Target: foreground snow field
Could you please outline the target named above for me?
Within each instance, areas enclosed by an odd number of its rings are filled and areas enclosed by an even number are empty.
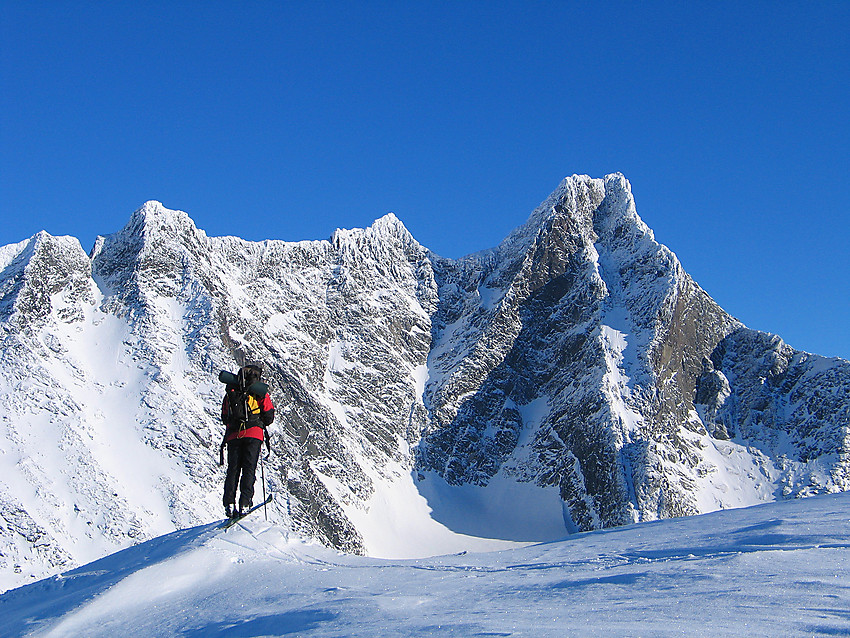
[[[573,535],[565,540],[488,553],[455,555],[415,560],[382,560],[340,554],[316,545],[305,545],[259,517],[223,533],[215,523],[178,531],[120,552],[60,576],[40,581],[0,595],[0,635],[7,636],[461,636],[562,636],[579,635],[656,636],[679,635],[729,636],[850,635],[850,492]]]

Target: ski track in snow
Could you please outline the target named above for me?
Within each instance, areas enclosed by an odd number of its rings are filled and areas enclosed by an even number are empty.
[[[0,633],[4,636],[285,636],[561,636],[570,635],[653,636],[762,636],[847,635],[850,631],[850,494],[845,493],[579,534],[560,541],[491,553],[451,555],[417,560],[384,560],[344,555],[290,538],[284,529],[254,519],[223,533],[213,524],[181,530],[125,550],[65,574],[0,595]]]

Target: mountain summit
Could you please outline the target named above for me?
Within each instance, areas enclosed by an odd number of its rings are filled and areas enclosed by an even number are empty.
[[[497,247],[456,260],[441,258],[419,244],[392,213],[365,229],[337,230],[328,241],[250,242],[234,237],[208,237],[187,215],[148,201],[118,233],[100,238],[88,257],[75,239],[38,236],[0,249],[0,334],[4,372],[0,393],[0,569],[5,587],[63,570],[132,543],[220,518],[222,473],[218,466],[220,369],[233,369],[236,352],[263,363],[278,413],[266,467],[267,488],[280,494],[268,516],[276,523],[342,551],[386,557],[410,557],[560,538],[568,533],[849,489],[850,363],[792,350],[778,337],[748,329],[719,307],[639,218],[627,179],[617,173],[601,179],[572,175]]]

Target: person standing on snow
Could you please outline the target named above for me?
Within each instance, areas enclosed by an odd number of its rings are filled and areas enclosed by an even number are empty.
[[[227,517],[239,516],[251,507],[253,500],[256,469],[264,439],[269,448],[268,436],[265,428],[272,423],[274,418],[274,407],[265,385],[259,383],[262,372],[261,367],[254,365],[245,365],[239,372],[234,383],[228,383],[223,401],[221,418],[226,427],[222,448],[227,447],[227,469],[224,487],[223,502]],[[262,388],[263,396],[256,395],[250,391],[258,387]],[[239,489],[239,507],[236,508],[237,485]]]

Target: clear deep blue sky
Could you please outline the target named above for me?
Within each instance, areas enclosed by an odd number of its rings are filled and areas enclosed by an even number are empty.
[[[392,210],[423,245],[453,258],[494,246],[515,227],[568,175],[622,172],[631,181],[639,214],[721,306],[751,327],[776,333],[796,348],[850,359],[850,258],[846,255],[850,236],[850,2],[179,2],[0,2],[0,245],[21,241],[40,231],[78,237],[87,251],[97,235],[120,230],[134,210],[151,198],[187,212],[207,234],[291,240],[328,238],[335,228],[363,227]]]

